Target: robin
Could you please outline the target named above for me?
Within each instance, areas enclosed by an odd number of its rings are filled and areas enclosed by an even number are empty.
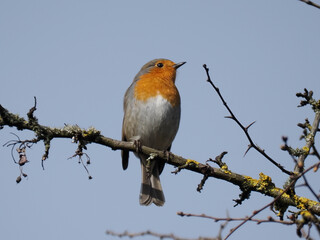
[[[171,146],[179,127],[181,107],[180,106],[180,96],[177,87],[175,86],[176,70],[186,62],[176,63],[166,59],[154,59],[144,65],[135,77],[132,83],[125,93],[124,100],[124,114],[122,130],[122,141],[132,141],[139,145],[147,146],[159,150],[170,151]],[[141,205],[149,205],[153,203],[158,206],[163,206],[165,200],[159,176],[164,168],[165,163],[160,160],[150,160],[148,155],[140,153],[134,153],[140,160],[142,172],[142,180],[139,200]],[[122,158],[122,166],[124,170],[128,168],[129,152],[124,149],[121,154]]]

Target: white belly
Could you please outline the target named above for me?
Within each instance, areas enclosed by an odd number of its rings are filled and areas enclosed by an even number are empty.
[[[128,140],[140,140],[141,144],[160,150],[166,150],[171,144],[177,132],[179,126],[180,116],[180,106],[173,107],[169,102],[160,95],[155,96],[157,97],[153,97],[144,102],[135,100],[128,104],[125,114],[125,126],[124,131],[126,136]]]

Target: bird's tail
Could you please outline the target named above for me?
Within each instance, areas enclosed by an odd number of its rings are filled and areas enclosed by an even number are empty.
[[[163,206],[165,202],[165,198],[163,192],[159,176],[159,168],[156,163],[153,168],[150,169],[151,173],[147,171],[147,167],[142,164],[141,163],[142,175],[142,179],[140,195],[140,204],[143,205],[147,206],[153,203],[158,206]]]

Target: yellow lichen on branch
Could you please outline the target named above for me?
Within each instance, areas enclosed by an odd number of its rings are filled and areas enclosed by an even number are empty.
[[[260,173],[258,179],[236,173],[231,171],[226,164],[221,161],[222,156],[220,156],[220,161],[216,161],[220,167],[218,169],[191,159],[186,159],[171,152],[168,156],[165,152],[143,146],[141,148],[142,153],[149,155],[155,153],[157,157],[178,168],[174,173],[178,173],[182,169],[187,169],[201,174],[205,176],[204,181],[211,177],[223,180],[239,186],[241,190],[248,194],[252,191],[259,192],[265,195],[275,198],[280,197],[277,201],[277,205],[281,206],[282,211],[288,206],[293,206],[301,210],[306,209],[316,215],[320,216],[320,203],[309,199],[292,194],[284,193],[283,189],[275,187],[270,176]],[[87,129],[83,129],[76,125],[66,125],[61,128],[54,128],[40,124],[32,118],[28,120],[11,113],[0,105],[0,127],[8,126],[15,127],[19,130],[29,130],[35,132],[36,138],[32,141],[35,143],[43,141],[46,147],[45,157],[48,156],[51,140],[57,138],[68,138],[74,140],[73,142],[78,142],[78,147],[85,148],[85,144],[94,143],[109,147],[113,150],[123,149],[130,151],[136,151],[136,147],[134,143],[115,140],[104,136],[99,131],[92,127]]]

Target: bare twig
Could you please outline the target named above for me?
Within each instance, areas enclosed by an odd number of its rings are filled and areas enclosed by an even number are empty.
[[[266,223],[278,223],[286,225],[292,225],[296,223],[292,221],[288,221],[278,220],[271,217],[269,217],[266,219],[255,219],[253,218],[249,219],[249,217],[237,218],[225,217],[227,218],[221,218],[205,215],[207,214],[194,214],[181,212],[177,212],[177,215],[182,216],[193,217],[197,217],[210,219],[216,222],[223,221],[229,222],[234,221],[245,221],[247,220],[252,222],[256,222],[257,224]]]
[[[318,159],[319,161],[320,159],[320,155],[318,151],[314,145],[312,146],[313,152],[309,154],[316,156]]]
[[[219,238],[209,238],[205,237],[193,238],[182,238],[177,236],[173,234],[162,234],[151,231],[147,231],[135,233],[130,233],[126,231],[122,233],[116,233],[112,231],[107,231],[106,234],[109,235],[115,236],[120,238],[125,237],[132,238],[142,236],[151,236],[156,237],[160,239],[164,239],[181,240],[219,240]]]
[[[320,202],[320,198],[315,192],[309,183],[305,175],[301,176],[303,177],[305,184],[303,184],[307,187],[317,200],[319,202]],[[313,167],[319,166],[317,165]]]
[[[298,158],[295,165],[294,172],[295,175],[303,172],[305,165],[305,161],[307,157],[311,154],[310,151],[312,148],[316,157],[318,152],[314,146],[316,134],[318,132],[320,121],[320,101],[316,101],[313,97],[313,92],[309,91],[305,88],[303,93],[297,93],[296,96],[302,99],[298,107],[302,107],[308,105],[310,105],[315,113],[315,115],[312,126],[307,118],[304,123],[299,123],[298,126],[302,128],[303,132],[302,139],[305,139],[305,145],[300,149],[294,149],[288,146],[285,140],[285,145],[281,149],[287,151],[291,156],[295,155]],[[292,186],[291,181],[296,182],[294,177],[290,176],[284,185],[284,189],[290,184],[294,190],[294,183]],[[309,186],[309,190],[316,196],[316,195],[310,186],[307,182],[306,178],[304,178],[307,185],[305,186]]]
[[[243,131],[245,134],[250,144],[247,151],[246,150],[246,154],[250,148],[253,148],[261,154],[273,164],[283,172],[289,175],[292,175],[293,173],[287,170],[281,165],[270,157],[266,152],[254,143],[248,131],[249,127],[250,127],[255,123],[253,122],[249,124],[249,125],[245,127],[236,117],[224,99],[218,87],[217,88],[213,82],[212,81],[209,72],[209,68],[208,68],[205,63],[203,66],[206,72],[207,76],[207,80],[217,93],[223,104],[226,108],[231,116],[227,117],[233,120],[234,120]]]
[[[298,159],[297,163],[294,170],[296,172],[302,172],[304,167],[304,164],[305,160],[309,154],[310,149],[313,147],[314,143],[314,139],[316,135],[318,127],[319,127],[320,119],[320,112],[316,112],[315,115],[315,116],[310,132],[306,138],[306,144],[304,147],[304,148],[306,152],[305,154],[301,154]]]
[[[314,1],[306,0],[298,0],[305,3],[309,5],[320,9],[320,5],[313,2]]]

